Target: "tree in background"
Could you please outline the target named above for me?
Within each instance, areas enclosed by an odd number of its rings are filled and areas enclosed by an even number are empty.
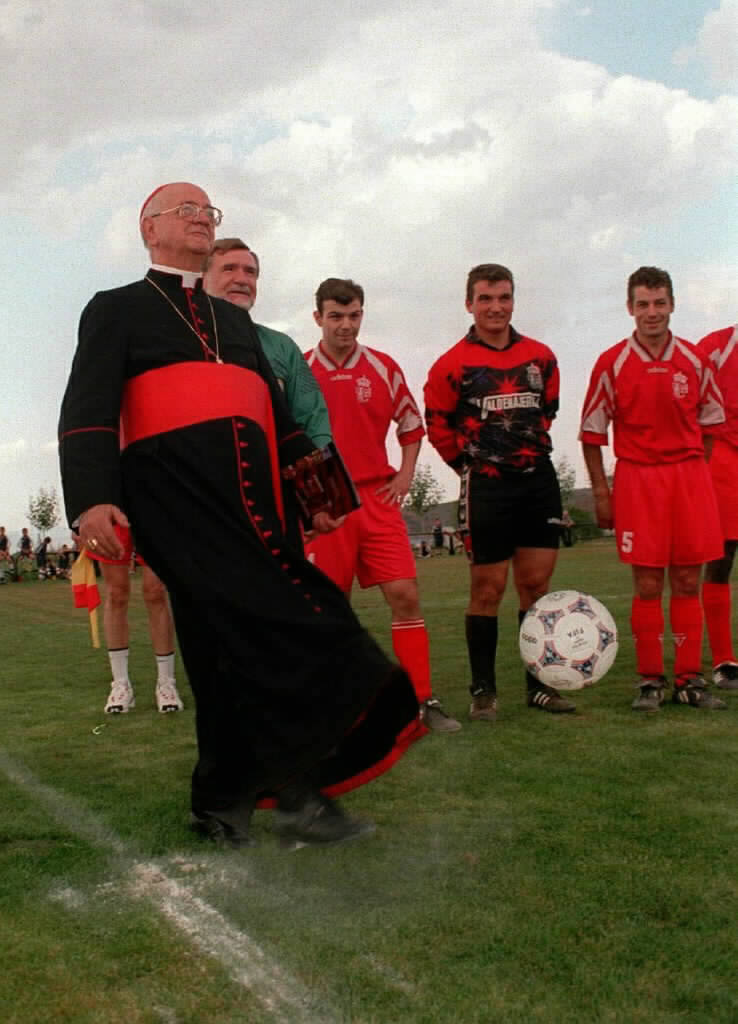
[[[430,467],[426,464],[421,464],[416,467],[414,476],[407,496],[403,506],[411,511],[421,518],[444,501],[444,490],[435,478]]]
[[[559,482],[562,500],[562,508],[568,511],[575,527],[575,537],[579,540],[589,540],[601,536],[602,532],[597,525],[590,511],[574,504],[575,497],[574,493],[576,485],[576,472],[571,462],[566,455],[562,455],[555,464],[555,468]]]
[[[36,496],[29,496],[28,519],[41,535],[45,535],[60,522],[59,504],[56,490],[53,486],[48,489],[41,487]]]
[[[574,490],[576,486],[576,471],[566,455],[562,455],[555,464],[555,470],[558,478],[561,495],[562,505],[564,509],[570,507]]]

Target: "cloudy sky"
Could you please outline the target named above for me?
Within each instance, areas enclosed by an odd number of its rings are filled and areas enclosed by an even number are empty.
[[[673,328],[692,340],[735,321],[738,0],[519,0],[508,2],[357,0],[346,6],[320,0],[278,0],[262,5],[225,0],[208,8],[193,0],[58,0],[0,0],[0,47],[5,143],[0,175],[5,239],[2,268],[6,289],[0,382],[0,521],[15,535],[24,523],[29,494],[58,483],[55,437],[58,408],[72,356],[80,310],[95,291],[141,277],[147,263],[135,224],[141,200],[166,180],[194,180],[226,214],[220,233],[240,235],[261,254],[262,274],[255,318],[289,332],[304,350],[315,343],[311,295],[326,275],[350,276],[365,285],[367,300],[362,340],[397,357],[418,398],[430,363],[467,330],[463,283],[471,265],[489,261],[507,263],[516,274],[516,327],[547,342],[558,355],[562,376],[562,411],[553,431],[556,449],[580,467],[576,441],[578,415],[589,371],[598,352],[630,332],[623,296],[628,273],[645,262],[671,271],[678,299]],[[453,495],[453,480],[427,447],[420,454]]]

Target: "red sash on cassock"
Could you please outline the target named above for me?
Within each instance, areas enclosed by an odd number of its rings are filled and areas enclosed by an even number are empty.
[[[255,422],[264,433],[268,446],[274,499],[280,519],[284,526],[284,511],[279,479],[279,464],[276,434],[269,388],[261,376],[253,371],[236,365],[194,361],[173,364],[146,372],[128,380],[124,388],[120,418],[120,451],[136,442],[160,434],[216,419],[241,418]],[[114,564],[128,564],[133,544],[127,528],[116,527],[116,531],[127,552],[121,560],[97,559]]]

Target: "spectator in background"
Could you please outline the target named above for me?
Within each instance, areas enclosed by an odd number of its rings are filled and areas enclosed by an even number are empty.
[[[6,530],[4,526],[0,526],[0,562],[8,562],[12,561],[10,550],[9,539],[6,533]]]
[[[8,582],[13,578],[14,572],[14,562],[11,554],[9,540],[3,525],[0,529],[0,585]]]
[[[32,541],[28,532],[28,528],[22,528],[22,532],[19,544],[19,552],[22,557],[33,558]]]
[[[564,509],[562,516],[562,539],[564,546],[568,548],[572,547],[574,542],[573,533],[574,520],[572,518],[568,509]]]
[[[39,576],[46,576],[49,567],[48,560],[49,546],[51,543],[51,538],[47,537],[38,544],[35,553],[37,568],[39,572]]]
[[[72,561],[72,553],[67,545],[64,544],[58,554],[57,561],[57,574],[63,578],[69,579],[69,577]]]

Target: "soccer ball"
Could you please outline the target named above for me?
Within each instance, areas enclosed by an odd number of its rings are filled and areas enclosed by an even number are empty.
[[[617,627],[611,615],[601,602],[589,595],[570,590],[550,593],[538,599],[528,611],[521,625],[519,637],[520,652],[527,669],[543,683],[561,690],[577,690],[592,685],[601,679],[613,664],[618,650]]]

